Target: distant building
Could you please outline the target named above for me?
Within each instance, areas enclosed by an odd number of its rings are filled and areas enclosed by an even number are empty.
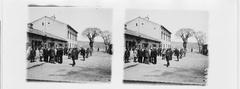
[[[132,47],[136,46],[147,47],[153,47],[170,48],[171,46],[171,32],[164,27],[164,26],[154,22],[150,21],[148,17],[144,18],[140,17],[138,17],[134,19],[127,22],[126,21],[125,28],[125,43],[126,47]]]
[[[61,46],[69,47],[67,48],[72,48],[77,46],[77,36],[78,32],[68,24],[64,23],[55,19],[57,18],[55,16],[49,17],[45,16],[43,17],[38,19],[28,24],[31,24],[31,28],[37,30],[38,30],[44,33],[44,34],[47,33],[54,35],[58,37],[60,37],[67,41],[67,44]],[[58,46],[58,44],[54,44],[54,46]]]

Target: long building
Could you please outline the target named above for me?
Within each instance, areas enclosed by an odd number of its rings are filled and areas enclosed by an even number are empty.
[[[125,46],[128,47],[134,47],[138,46],[145,47],[153,47],[170,48],[171,46],[171,32],[164,27],[164,26],[149,20],[149,18],[147,17],[145,18],[139,17],[136,18],[131,20],[125,23]]]
[[[62,45],[69,48],[72,48],[77,46],[77,36],[78,32],[72,27],[70,25],[57,20],[55,16],[47,17],[49,16],[44,16],[40,18],[35,20],[28,24],[31,25],[31,28],[37,30],[42,31],[44,33],[48,33],[58,37],[64,38],[62,39],[66,40],[67,44]],[[58,46],[58,44],[55,44],[55,46]]]

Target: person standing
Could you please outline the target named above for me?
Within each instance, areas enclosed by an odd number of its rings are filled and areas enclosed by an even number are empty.
[[[170,48],[166,50],[166,60],[167,64],[166,65],[167,67],[170,66],[170,62],[168,61],[172,60],[172,50]]]
[[[162,59],[163,61],[166,57],[166,49],[163,49],[161,55],[162,53]]]
[[[43,49],[43,54],[44,62],[48,62],[48,48],[47,50],[46,45]]]
[[[30,62],[35,62],[35,58],[36,52],[34,48],[30,51]]]
[[[124,59],[125,63],[128,63],[129,61],[130,53],[127,47],[124,54]]]
[[[54,54],[55,54],[54,58],[54,62],[58,62],[59,58],[58,60],[59,56],[58,58],[59,55],[57,55],[57,49],[60,47],[54,47]]]
[[[63,51],[64,51],[62,47],[61,47],[57,49],[57,55],[58,59],[57,57],[58,61],[57,62],[61,64],[62,64],[63,58],[63,53],[64,55]]]
[[[182,48],[180,50],[180,59],[182,59],[184,52]]]
[[[149,63],[149,55],[150,57],[148,49],[146,47],[144,50],[144,63],[147,64]]]
[[[179,61],[179,55],[180,53],[178,49],[176,48],[175,47],[174,54],[177,58],[177,61]]]
[[[80,48],[82,49],[80,51],[83,58],[83,61],[85,61],[85,59],[86,53],[84,48]]]
[[[30,57],[31,52],[32,48],[30,45],[27,49],[27,60],[30,61],[31,60]]]
[[[137,51],[138,62],[141,63],[142,63],[142,56],[143,58],[142,48],[140,46]]]
[[[149,59],[148,59],[151,64],[153,61],[152,48],[152,46],[149,50],[148,48],[149,55]]]
[[[40,62],[44,61],[42,60],[43,58],[43,47],[41,47],[39,51],[40,55]]]
[[[133,49],[133,56],[134,62],[137,62],[137,49]]]
[[[86,53],[86,58],[88,58],[90,50],[91,49],[87,48]]]
[[[76,62],[75,64],[75,60],[77,59],[78,51],[77,53],[77,48],[73,48],[71,52],[71,57],[73,64],[72,62],[72,66],[75,66]]]
[[[157,53],[158,55],[157,50],[156,48],[153,48],[151,53],[152,57],[152,62],[153,64],[157,64]]]
[[[54,63],[55,65],[55,51],[53,46],[49,51],[50,55],[50,60],[49,61],[50,63]]]

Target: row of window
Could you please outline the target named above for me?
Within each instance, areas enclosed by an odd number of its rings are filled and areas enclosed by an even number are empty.
[[[77,35],[72,33],[69,31],[68,32],[67,36],[69,40],[70,39],[76,41],[77,41]]]
[[[168,41],[171,41],[171,36],[170,35],[163,32],[161,32],[161,39]]]
[[[171,45],[167,44],[162,44],[162,48],[171,48]]]

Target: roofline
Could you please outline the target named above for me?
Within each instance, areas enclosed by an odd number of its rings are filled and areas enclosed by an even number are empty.
[[[138,36],[134,36],[137,37],[139,37],[145,39],[152,40],[150,41],[160,42],[161,44],[161,41],[153,37],[151,37],[152,39],[142,37]],[[127,30],[131,31],[133,30],[126,29],[125,27],[125,31],[124,34],[126,35],[130,35],[133,36],[135,35],[127,34],[126,31]],[[150,37],[150,36],[140,33],[137,34],[144,35]],[[135,32],[136,32],[136,31],[132,31]]]
[[[63,38],[50,33],[46,32],[45,33],[61,38],[62,39],[59,39],[47,36],[46,37],[53,39],[55,39],[61,41],[67,42],[67,40]],[[27,32],[28,33],[33,34],[41,36],[42,36],[44,35],[33,33],[31,33],[29,30],[31,29],[40,31],[43,32],[40,30],[31,28],[27,28],[29,29]],[[45,34],[45,35],[46,35],[47,34]]]
[[[44,16],[31,22],[32,23],[33,23],[39,20],[44,18],[48,18],[49,19],[57,22],[68,26],[70,28],[75,32],[78,33],[75,29],[68,24],[64,23],[60,21],[47,16]]]
[[[162,28],[168,32],[168,33],[173,34],[168,30],[162,25],[161,24],[161,28]]]
[[[158,41],[154,40],[141,37],[137,36],[124,33],[126,35],[137,37],[144,39],[145,39],[159,43],[161,43],[161,41]]]
[[[152,23],[160,26],[161,27],[165,28],[163,29],[165,30],[171,34],[173,34],[168,30],[164,27],[164,26],[152,21],[148,20],[145,19],[139,16],[140,17],[137,17],[125,23],[126,24],[127,24],[133,21],[138,18]]]
[[[74,31],[74,32],[78,33],[74,28],[69,25],[66,26]]]
[[[138,18],[141,18],[139,17],[141,16],[137,17],[131,20],[126,22],[125,24],[127,24],[133,21]]]

